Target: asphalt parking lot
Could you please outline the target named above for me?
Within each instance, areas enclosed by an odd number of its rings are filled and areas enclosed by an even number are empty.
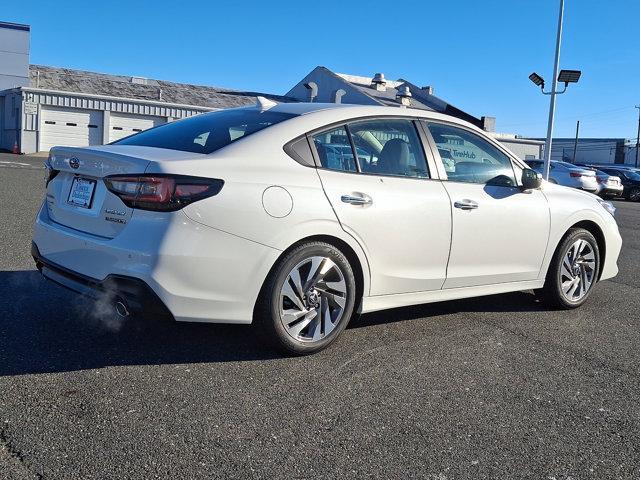
[[[134,478],[244,479],[279,478],[423,478],[437,480],[496,478],[570,479],[637,478],[640,474],[640,259],[640,205],[616,201],[617,216],[624,242],[619,277],[599,284],[590,301],[581,310],[566,312],[545,311],[527,292],[401,309],[363,316],[353,322],[333,349],[305,358],[279,358],[261,345],[249,327],[177,324],[150,320],[111,321],[92,315],[92,306],[59,287],[44,281],[35,270],[29,252],[32,221],[42,196],[42,159],[0,155],[0,468],[0,479],[111,479]]]

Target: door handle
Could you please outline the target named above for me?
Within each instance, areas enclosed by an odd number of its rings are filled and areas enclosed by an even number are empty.
[[[476,209],[479,207],[478,203],[472,200],[466,199],[462,199],[464,200],[454,202],[454,207],[457,208],[464,210],[471,210]]]
[[[361,193],[352,194],[342,195],[340,200],[344,203],[348,203],[354,205],[371,205],[373,202],[371,197],[365,194]]]

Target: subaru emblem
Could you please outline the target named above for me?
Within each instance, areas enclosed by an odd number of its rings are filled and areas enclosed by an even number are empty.
[[[78,158],[74,157],[69,159],[69,166],[74,169],[78,169],[80,165],[80,162]]]

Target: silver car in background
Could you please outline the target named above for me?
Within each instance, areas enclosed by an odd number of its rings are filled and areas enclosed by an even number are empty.
[[[552,160],[550,167],[549,182],[583,190],[593,193],[599,193],[600,187],[596,178],[596,173],[592,170],[587,168],[581,167],[565,162]],[[544,167],[544,160],[526,160],[528,166],[539,173],[543,173]]]
[[[604,198],[613,198],[622,196],[624,189],[620,177],[608,174],[598,169],[594,168],[594,170],[599,187],[599,195]]]

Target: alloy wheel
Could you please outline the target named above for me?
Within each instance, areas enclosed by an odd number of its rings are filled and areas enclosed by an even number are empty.
[[[303,342],[317,342],[327,337],[336,327],[343,318],[344,311],[347,300],[347,287],[343,273],[338,265],[328,257],[320,256],[312,256],[298,263],[288,274],[281,288],[280,295],[280,319],[285,330],[295,340]]]
[[[560,275],[560,280],[562,292],[566,299],[572,302],[576,302],[582,299],[589,291],[594,281],[594,277],[596,269],[596,258],[593,247],[589,242],[583,239],[577,239],[569,248],[563,259]]]

